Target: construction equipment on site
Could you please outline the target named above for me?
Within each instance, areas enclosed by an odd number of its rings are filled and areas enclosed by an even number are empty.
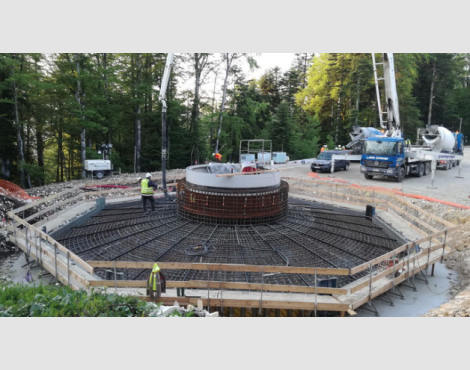
[[[166,97],[166,92],[168,85],[171,73],[171,68],[173,61],[174,57],[174,53],[168,53],[163,77],[160,89],[159,100],[162,104],[162,149],[161,153],[162,163],[162,188],[165,198],[168,199],[166,176],[167,147],[167,138],[166,115],[167,110]]]
[[[355,125],[353,127],[353,132],[350,132],[351,142],[346,145],[346,148],[351,149],[353,154],[362,154],[363,147],[365,139],[372,137],[381,136],[384,134],[380,130],[372,127],[362,127]]]
[[[113,146],[110,142],[109,144],[105,144],[97,145],[96,149],[98,154],[102,155],[103,159],[85,160],[85,170],[91,177],[95,177],[101,180],[105,176],[112,175],[113,168],[110,159],[110,153]]]
[[[97,178],[100,179],[107,175],[111,175],[112,174],[112,170],[111,161],[109,160],[85,160],[85,169],[88,173]]]
[[[444,165],[447,170],[463,159],[463,153],[454,153],[455,143],[455,138],[449,130],[435,125],[428,125],[423,135],[424,146],[412,146],[409,140],[405,140],[400,123],[398,98],[395,79],[394,60],[392,53],[382,53],[382,62],[376,63],[374,52],[372,56],[380,123],[385,132],[382,136],[370,137],[365,139],[360,170],[364,175],[366,179],[371,179],[375,176],[389,177],[398,182],[402,182],[406,175],[414,174],[420,177],[432,173],[432,184],[434,180],[435,170],[438,165]],[[384,81],[385,87],[385,111],[381,109],[382,104],[379,86],[379,81]],[[380,64],[383,68],[383,77],[379,78],[377,74],[377,68]]]
[[[271,168],[271,161],[273,157],[272,146],[272,140],[256,139],[244,139],[240,140],[239,151],[239,155],[240,163],[249,162],[256,163],[258,168],[267,169]],[[256,161],[254,160],[256,155]]]

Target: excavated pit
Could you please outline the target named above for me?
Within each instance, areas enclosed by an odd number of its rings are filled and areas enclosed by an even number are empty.
[[[58,241],[86,261],[145,261],[234,264],[336,268],[352,268],[378,257],[402,245],[396,235],[384,225],[357,212],[330,207],[319,203],[289,199],[285,214],[278,220],[252,224],[220,224],[212,222],[205,222],[205,218],[197,220],[181,217],[176,201],[157,201],[155,213],[143,214],[140,202],[131,202],[108,205],[103,210],[80,225],[62,231]],[[238,282],[308,286],[315,286],[315,276],[295,274],[267,274],[240,272],[186,270],[166,270],[164,275],[168,281],[188,281],[192,280]],[[318,286],[341,287],[368,274],[364,272],[351,276],[317,276]],[[126,280],[145,280],[151,270],[118,269],[119,277]],[[96,273],[103,278],[110,278],[104,269],[95,269]]]

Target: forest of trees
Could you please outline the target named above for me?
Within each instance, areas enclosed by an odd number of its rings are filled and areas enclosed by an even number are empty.
[[[161,107],[158,96],[167,54],[62,53],[58,54],[0,54],[0,178],[15,182],[24,188],[84,177],[83,160],[100,158],[96,148],[104,143],[112,143],[111,160],[115,168],[121,168],[123,172],[161,171]],[[168,110],[167,114],[169,153],[167,164],[169,169],[186,167],[196,160],[200,163],[218,150],[226,161],[237,161],[240,139],[272,139],[274,151],[286,151],[291,159],[311,158],[317,154],[321,144],[344,145],[349,142],[349,133],[353,125],[378,127],[379,123],[371,57],[367,54],[299,53],[287,72],[277,67],[267,71],[257,80],[248,80],[243,71],[257,68],[256,55],[237,53],[211,54],[176,54],[167,95]],[[442,125],[458,131],[461,120],[463,133],[470,136],[470,54],[395,54],[397,85],[403,130],[408,138],[415,141],[416,129],[430,123]]]

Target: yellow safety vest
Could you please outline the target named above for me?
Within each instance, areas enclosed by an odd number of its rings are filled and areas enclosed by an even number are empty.
[[[152,290],[155,291],[157,290],[156,283],[156,275],[160,270],[160,269],[156,262],[153,267],[152,272],[149,279],[149,286],[152,286]]]
[[[143,179],[141,182],[141,194],[150,195],[154,194],[153,193],[153,189],[152,187],[148,187],[149,180],[147,179]]]

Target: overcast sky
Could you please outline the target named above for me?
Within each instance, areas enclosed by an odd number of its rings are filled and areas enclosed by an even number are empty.
[[[256,60],[259,66],[259,68],[251,72],[247,62],[241,62],[241,65],[244,71],[247,80],[258,79],[268,70],[278,66],[283,72],[288,70],[291,66],[295,58],[295,53],[259,53],[258,55],[252,54]],[[211,98],[213,93],[214,85],[214,81],[216,84],[216,99],[220,100],[222,95],[222,86],[224,78],[224,67],[222,64],[218,77],[216,81],[213,74],[207,77],[205,84],[201,87],[202,93],[201,95]],[[194,78],[190,78],[184,81],[180,80],[178,88],[180,93],[185,90],[194,90]],[[229,80],[229,88],[230,86],[231,78]]]
[[[253,78],[259,78],[267,70],[275,67],[276,66],[280,67],[283,72],[288,70],[295,58],[295,53],[263,53],[256,57],[256,59],[260,68],[253,72],[247,72],[247,76]]]

